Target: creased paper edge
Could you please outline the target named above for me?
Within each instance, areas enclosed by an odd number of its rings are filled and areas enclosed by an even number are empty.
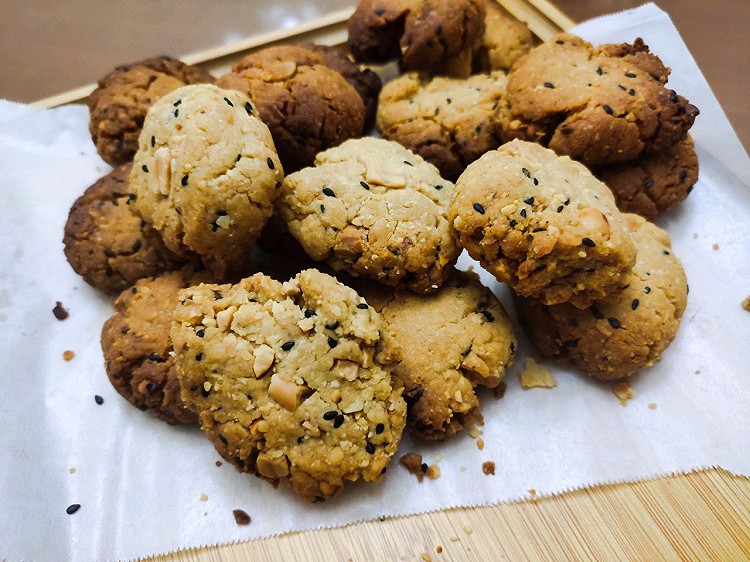
[[[620,479],[604,480],[549,492],[538,492],[532,497],[527,494],[497,501],[492,501],[464,504],[451,504],[437,508],[411,512],[407,513],[357,519],[346,523],[320,526],[278,532],[247,539],[240,539],[224,542],[208,543],[171,550],[160,553],[149,554],[130,559],[123,559],[123,562],[143,562],[154,558],[168,556],[184,552],[195,552],[205,549],[237,545],[297,534],[303,534],[334,529],[340,529],[368,522],[381,521],[387,521],[442,512],[452,512],[457,510],[530,503],[553,498],[563,497],[569,494],[611,486],[617,486],[646,483],[678,476],[685,476],[712,471],[721,471],[733,477],[750,481],[750,475],[738,473],[726,469],[717,464],[699,466],[681,471],[671,471],[649,474],[636,479]]]

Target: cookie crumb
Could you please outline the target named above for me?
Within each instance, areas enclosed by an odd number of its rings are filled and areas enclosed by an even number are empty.
[[[208,497],[206,494],[202,493],[199,497],[200,501],[204,502],[208,501]]]
[[[537,493],[536,489],[530,488],[532,489],[528,489],[529,496],[530,495],[533,499],[537,494]]]
[[[435,464],[432,465],[431,465],[426,469],[425,473],[428,477],[429,478],[433,480],[439,478],[441,474],[441,472],[439,466]]]
[[[720,247],[718,243],[714,243],[712,246],[712,249],[715,251],[719,250]]]
[[[235,519],[237,525],[247,525],[251,523],[251,518],[244,510],[240,509],[234,509],[232,512]]]
[[[81,508],[81,504],[70,504],[66,509],[66,513],[70,515],[71,515],[77,512]]]
[[[621,405],[625,407],[628,401],[634,397],[634,393],[630,385],[629,381],[621,381],[614,384],[612,388],[613,393],[617,396],[619,400]]]
[[[69,316],[69,311],[63,307],[63,305],[60,301],[56,301],[56,304],[52,311],[56,319],[61,321],[67,319]]]
[[[95,401],[97,405],[102,405],[104,401],[103,397],[99,395],[95,395],[94,398]]]
[[[75,356],[75,355],[74,351],[70,350],[65,350],[63,353],[63,357],[64,361],[68,362],[72,360]]]
[[[482,438],[478,438],[477,441],[477,447],[479,450],[483,450],[484,448],[484,441]]]
[[[479,437],[482,433],[482,431],[475,426],[473,424],[469,429],[468,433],[471,437],[475,439]]]
[[[218,460],[214,462],[216,467],[221,467],[223,465],[222,461]]]
[[[470,527],[469,526],[465,526],[463,530],[467,535],[471,535],[473,533],[473,529]]]
[[[425,472],[428,467],[423,466],[422,457],[420,454],[411,452],[400,457],[399,461],[410,473],[416,476],[418,481],[422,482]]]
[[[487,461],[482,464],[482,470],[485,475],[490,475],[494,476],[495,474],[495,469],[496,467],[494,462],[492,461]]]
[[[74,474],[76,472],[76,468],[74,467],[70,467],[68,471],[70,474]]]
[[[443,460],[443,456],[440,454],[436,454],[434,458],[435,462],[441,462],[439,461]]]
[[[466,471],[466,466],[460,466],[459,469],[459,471],[463,473],[464,472]]]
[[[700,369],[696,369],[694,372],[694,374],[699,375],[701,374],[701,370]]]
[[[501,399],[503,398],[505,394],[507,389],[507,385],[505,381],[500,381],[500,382],[493,390],[493,394],[496,399]]]
[[[536,362],[532,357],[528,357],[524,369],[519,375],[521,385],[523,389],[538,388],[552,388],[556,387],[556,381],[550,370]]]
[[[436,551],[439,555],[440,554],[443,552],[443,547],[441,545],[437,545],[436,547]]]
[[[460,540],[459,537],[455,536],[452,536],[448,539],[452,542],[458,542]]]
[[[750,295],[744,299],[741,303],[742,308],[747,311],[750,312]]]
[[[429,554],[425,553],[422,553],[421,557],[423,561],[427,562],[431,562],[432,560],[432,559]]]
[[[646,406],[651,410],[655,410],[657,408],[657,404],[655,403],[650,403]]]

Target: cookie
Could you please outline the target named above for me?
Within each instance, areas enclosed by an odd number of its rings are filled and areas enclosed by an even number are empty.
[[[133,203],[136,212],[159,232],[170,250],[180,255],[196,253],[208,268],[219,278],[242,272],[246,265],[249,251],[259,236],[273,209],[273,203],[279,192],[283,173],[269,130],[257,116],[248,98],[239,92],[220,89],[213,85],[184,86],[167,95],[154,105],[146,117],[131,175],[131,187],[137,196]]]
[[[170,335],[173,311],[178,302],[178,294],[181,289],[211,279],[204,273],[196,273],[190,267],[154,277],[140,279],[134,286],[123,291],[115,302],[115,312],[104,324],[101,335],[101,343],[108,377],[116,391],[131,404],[171,424],[197,424],[197,416],[186,407],[182,399]]]
[[[149,277],[176,268],[185,261],[168,250],[158,233],[133,212],[133,202],[136,197],[129,184],[129,180],[132,164],[128,163],[116,168],[89,187],[72,205],[65,225],[63,240],[65,256],[74,271],[93,287],[106,293],[115,295],[144,277]]]
[[[186,64],[170,57],[162,56],[120,66],[99,80],[96,88],[87,99],[90,112],[89,130],[98,153],[104,161],[114,166],[130,161],[138,148],[138,140],[145,116],[149,108],[157,101],[170,92],[185,85],[213,82],[213,76],[198,67]]]
[[[610,380],[628,377],[656,361],[675,337],[687,300],[687,281],[681,264],[672,252],[668,233],[635,214],[626,214],[625,219],[638,249],[637,260],[628,286],[619,295],[599,300],[587,309],[582,310],[568,304],[546,306],[532,299],[517,299],[519,317],[534,346],[542,355],[570,361],[592,377]]]
[[[343,271],[355,277],[362,276],[390,286],[402,284],[418,294],[435,291],[447,277],[460,252],[455,233],[447,220],[447,207],[454,185],[441,177],[436,168],[397,143],[377,138],[366,137],[351,140],[317,155],[316,166],[286,176],[276,208],[291,233],[314,260],[327,262],[335,271]]]
[[[499,385],[507,369],[512,365],[517,343],[511,323],[502,305],[488,288],[481,284],[476,274],[456,271],[435,294],[419,295],[399,289],[367,289],[362,292],[369,304],[381,313],[383,324],[380,352],[384,360],[395,364],[393,374],[403,385],[408,408],[407,420],[413,433],[426,440],[443,440],[469,427],[480,419],[480,404],[475,392],[475,386],[494,388]]]
[[[365,116],[365,105],[358,91],[338,72],[327,66],[323,55],[302,47],[282,45],[267,48],[244,57],[233,67],[232,71],[216,80],[219,86],[241,91],[252,99],[263,122],[269,127],[285,170],[289,173],[312,164],[318,152],[337,145],[347,139],[361,136],[364,130]]]
[[[443,177],[455,181],[466,166],[488,151],[497,148],[501,143],[501,131],[498,116],[500,102],[505,93],[507,78],[501,70],[486,74],[478,74],[465,79],[435,77],[415,72],[404,74],[386,84],[380,95],[377,116],[377,127],[382,137],[398,142],[437,167]]]
[[[636,250],[621,214],[616,207],[612,193],[581,164],[534,143],[516,140],[486,154],[469,166],[459,178],[449,208],[449,219],[459,234],[461,243],[471,256],[500,281],[506,283],[519,295],[536,298],[546,304],[556,304],[569,301],[580,307],[588,306],[594,300],[623,289],[629,281],[630,270],[635,261]]]
[[[567,155],[588,165],[597,165],[631,160],[646,152],[657,152],[665,149],[681,139],[692,125],[699,111],[684,98],[664,86],[662,79],[667,71],[642,42],[633,45],[598,48],[571,34],[559,34],[536,48],[519,60],[509,74],[506,100],[503,109],[505,139],[518,138],[539,142],[562,155]],[[665,70],[660,75],[656,65]]]
[[[260,273],[245,279],[236,285],[201,285],[181,292],[171,333],[179,367],[184,400],[199,413],[202,428],[222,456],[240,471],[252,473],[276,485],[282,481],[302,497],[311,500],[329,499],[342,490],[345,480],[379,481],[396,449],[405,424],[406,407],[399,387],[393,385],[389,370],[375,359],[375,348],[380,336],[380,317],[356,292],[317,270],[306,270],[284,285]]]
[[[698,179],[698,159],[692,138],[688,136],[660,152],[645,154],[633,161],[596,167],[591,171],[612,190],[620,211],[638,214],[649,220],[654,220],[683,202],[692,190]]]
[[[403,71],[419,71],[448,73],[466,77],[470,72],[474,52],[478,49],[484,32],[485,5],[483,0],[361,0],[349,20],[347,46],[358,62],[381,63],[398,59]]]
[[[527,24],[516,19],[504,11],[497,0],[485,0],[485,30],[478,50],[474,54],[472,63],[474,71],[509,70],[515,62],[533,47],[533,38]]]

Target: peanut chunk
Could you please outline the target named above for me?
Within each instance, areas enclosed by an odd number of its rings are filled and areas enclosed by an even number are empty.
[[[269,395],[277,402],[289,411],[294,411],[301,401],[302,396],[310,389],[306,386],[298,385],[293,382],[286,381],[277,373],[272,376],[269,388]]]
[[[275,458],[265,453],[260,453],[257,458],[256,465],[259,473],[268,478],[274,479],[284,477],[289,474],[289,469],[285,456]]]
[[[254,354],[253,370],[256,378],[261,378],[267,371],[273,363],[275,358],[275,352],[271,347],[265,344],[262,344],[255,349]]]

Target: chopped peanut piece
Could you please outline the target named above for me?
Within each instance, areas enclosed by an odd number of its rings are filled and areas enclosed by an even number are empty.
[[[253,370],[256,378],[262,377],[272,365],[275,358],[275,352],[271,347],[265,344],[262,344],[255,349],[254,354]]]
[[[270,396],[287,410],[294,411],[300,403],[302,395],[309,390],[308,387],[298,385],[292,382],[286,381],[278,374],[274,374],[271,379],[268,391]]]

